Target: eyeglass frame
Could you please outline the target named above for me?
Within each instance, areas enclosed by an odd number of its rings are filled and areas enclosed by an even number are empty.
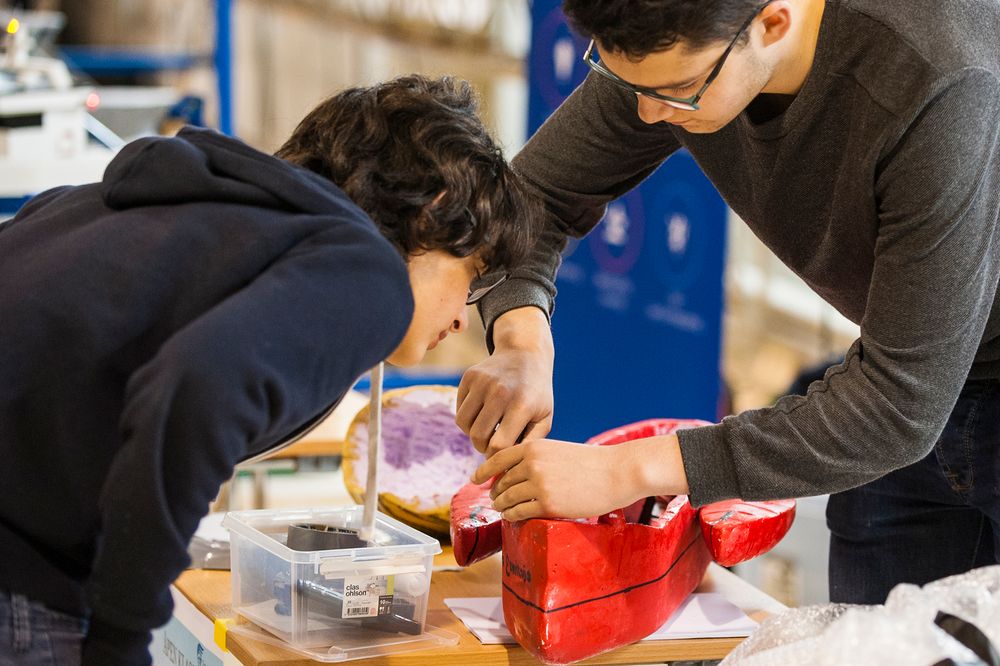
[[[592,55],[594,51],[596,40],[592,38],[584,55],[583,59],[592,70],[621,87],[637,95],[647,97],[677,109],[689,111],[696,111],[700,110],[699,102],[711,84],[719,75],[726,61],[739,40],[764,8],[776,0],[768,0],[754,11],[737,33],[726,49],[700,89],[695,95],[685,98],[679,98],[661,94],[655,90],[629,83],[604,66],[601,61],[593,59]]]
[[[474,290],[470,287],[465,305],[474,305],[494,289],[506,281],[510,277],[509,273],[505,273],[495,282],[491,284]],[[480,279],[478,276],[476,280]]]

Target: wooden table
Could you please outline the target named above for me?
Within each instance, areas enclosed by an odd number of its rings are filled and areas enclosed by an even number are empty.
[[[444,552],[436,557],[426,620],[428,624],[460,635],[458,646],[367,659],[357,662],[361,666],[526,666],[540,663],[519,645],[483,645],[444,604],[444,598],[500,596],[501,559],[498,555],[464,570],[457,570],[450,547],[445,547]],[[581,664],[630,664],[721,659],[742,641],[738,638],[713,638],[639,642],[587,660]],[[183,574],[174,584],[200,611],[213,621],[233,617],[229,571],[190,570]],[[713,563],[698,590],[719,592],[754,619],[759,621],[786,608],[780,603],[726,570]],[[245,666],[313,666],[317,663],[291,651],[229,633],[226,648]]]
[[[293,459],[308,457],[338,457],[342,455],[344,443],[342,439],[309,433],[298,441],[285,448],[280,450],[269,456],[266,460]]]

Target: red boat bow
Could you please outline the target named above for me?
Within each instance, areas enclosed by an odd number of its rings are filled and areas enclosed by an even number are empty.
[[[468,566],[488,557],[501,549],[501,514],[493,509],[490,493],[493,483],[493,479],[483,484],[467,484],[456,493],[451,502],[451,538],[456,561],[461,566]]]
[[[741,500],[727,500],[702,507],[698,512],[704,538],[709,546],[714,561],[723,566],[729,567],[747,561],[767,552],[777,544],[789,530],[794,520],[796,504],[794,500],[781,500],[754,502],[745,502]]]

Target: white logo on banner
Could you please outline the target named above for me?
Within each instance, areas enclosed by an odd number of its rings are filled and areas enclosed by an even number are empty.
[[[682,254],[686,251],[690,236],[690,224],[687,217],[680,213],[676,213],[669,219],[667,231],[669,251],[673,254]]]
[[[624,206],[617,203],[609,205],[604,222],[602,236],[604,241],[609,245],[617,247],[624,247],[628,241],[629,219]]]
[[[576,57],[576,48],[572,38],[565,37],[555,41],[553,48],[553,60],[556,80],[561,83],[565,83],[569,82],[573,74]]]

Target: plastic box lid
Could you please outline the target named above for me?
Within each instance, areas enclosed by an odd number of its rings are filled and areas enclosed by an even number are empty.
[[[363,506],[299,509],[270,509],[229,512],[224,519],[222,525],[238,535],[273,554],[294,564],[311,564],[337,557],[353,560],[374,560],[394,557],[404,554],[434,555],[442,551],[439,541],[379,512],[376,516],[374,535],[369,547],[308,551],[293,550],[285,545],[287,527],[292,524],[315,523],[357,529],[362,525]]]

